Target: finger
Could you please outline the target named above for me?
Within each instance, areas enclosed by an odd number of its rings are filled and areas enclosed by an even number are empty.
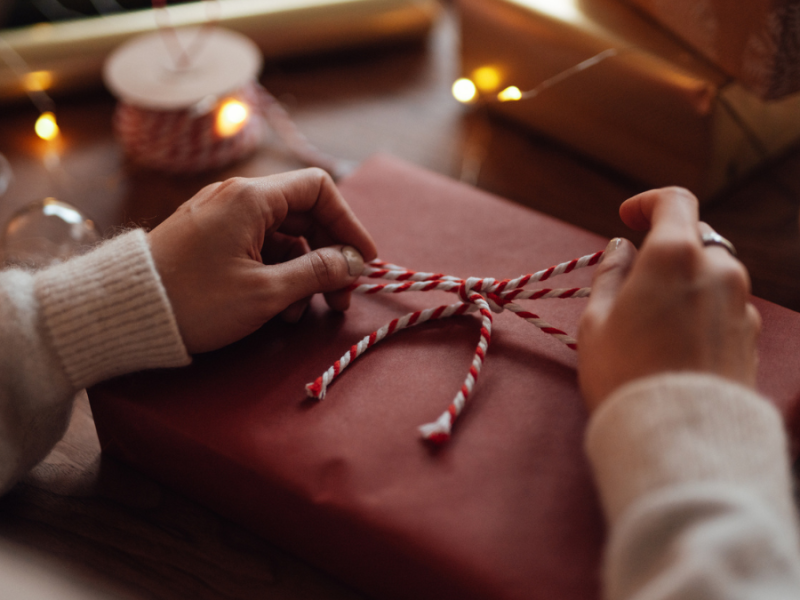
[[[279,231],[292,236],[300,236],[307,239],[311,248],[319,248],[334,245],[341,243],[332,233],[314,219],[313,216],[307,213],[300,213],[292,212],[287,214],[286,218],[281,225]]]
[[[704,244],[703,256],[704,256],[710,273],[722,278],[729,293],[735,294],[742,302],[746,302],[751,292],[751,283],[750,276],[745,266],[724,246],[713,244]],[[714,229],[706,223],[702,221],[698,223],[698,229],[702,240],[703,234],[716,233]]]
[[[635,259],[636,251],[633,245],[627,240],[620,238],[615,238],[610,241],[606,248],[602,261],[595,272],[592,283],[592,289],[589,301],[586,309],[597,315],[605,315],[609,313],[616,299],[619,292],[631,269]]]
[[[708,256],[720,257],[724,260],[734,260],[739,263],[735,249],[727,239],[719,235],[711,226],[706,223],[701,221],[698,225],[701,241],[706,251]],[[702,238],[711,234],[715,234],[712,239],[707,241]]]
[[[275,232],[266,240],[262,255],[265,264],[274,264],[289,261],[300,257],[308,253],[310,249],[305,239],[301,237],[290,236]],[[311,297],[309,296],[292,303],[280,313],[281,319],[288,323],[298,323],[310,304]]]
[[[747,320],[752,334],[752,338],[750,343],[752,354],[752,369],[747,382],[751,387],[755,387],[759,361],[758,352],[758,339],[760,338],[762,327],[762,318],[756,307],[750,301],[745,306]]]
[[[330,292],[324,293],[325,300],[330,309],[343,312],[349,308],[351,300],[351,292],[346,289],[340,289]],[[359,276],[363,270],[363,258],[361,265],[356,264],[352,267],[358,271]],[[342,251],[346,253],[353,249],[343,249]],[[361,257],[352,257],[356,260]]]
[[[288,213],[278,224],[283,232],[293,235],[306,235],[309,228],[316,226],[326,231],[332,241],[356,247],[367,261],[377,258],[377,249],[370,235],[354,214],[329,175],[320,169],[312,168],[277,175],[264,179],[275,194],[270,195],[282,198]],[[310,219],[293,219],[291,213],[307,213]],[[302,230],[293,229],[298,227]]]
[[[311,251],[311,250],[305,238],[286,235],[276,232],[266,238],[262,250],[262,255],[264,264],[276,264],[297,258]]]
[[[733,258],[729,251],[722,247],[714,244],[704,245],[706,256],[715,260],[720,259],[724,261]],[[702,245],[702,235],[710,233],[715,233],[715,231],[711,226],[701,220],[698,224],[698,230]]]
[[[351,299],[351,292],[344,290],[338,290],[331,292],[325,293],[324,297],[327,304],[332,310],[339,311],[345,311],[349,308]]]
[[[301,237],[290,236],[275,232],[266,241],[262,254],[265,264],[275,264],[295,259],[308,253],[310,249],[305,239]],[[311,300],[310,296],[294,302],[281,312],[280,316],[283,321],[289,323],[298,323],[307,310]]]
[[[695,235],[698,218],[698,202],[695,196],[683,188],[674,187],[652,190],[639,194],[625,201],[620,207],[620,216],[625,224],[636,231],[654,230],[661,225],[665,232],[686,232]]]
[[[715,231],[709,224],[703,221],[699,221],[698,224],[698,229],[699,233],[702,237],[703,234],[711,233],[714,233]]]
[[[762,318],[759,311],[751,302],[746,303],[746,313],[748,321],[753,332],[754,341],[759,339],[762,329]]]
[[[274,264],[297,258],[310,251],[308,244],[304,238],[286,235],[278,232],[276,232],[265,239],[261,252],[262,262],[265,264]]]
[[[357,279],[364,267],[363,257],[353,248],[339,246],[317,249],[293,260],[265,267],[269,273],[270,283],[275,295],[283,306],[288,306],[298,301],[317,293],[332,292],[346,287]]]
[[[310,304],[311,297],[307,297],[293,303],[290,305],[279,314],[282,320],[288,323],[296,323],[300,320]]]

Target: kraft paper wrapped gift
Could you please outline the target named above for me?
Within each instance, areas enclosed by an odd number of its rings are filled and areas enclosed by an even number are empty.
[[[795,0],[624,0],[637,6],[743,85],[765,99],[775,99],[800,90],[800,4]]]
[[[778,156],[800,137],[800,94],[774,102],[764,102],[703,58],[689,52],[675,37],[633,8],[618,0],[591,0],[552,2],[537,0],[458,0],[461,25],[462,75],[485,85],[480,100],[492,111],[557,140],[652,187],[679,185],[689,188],[703,200],[737,182],[765,161]],[[619,53],[556,83],[532,98],[502,103],[495,98],[498,91],[513,85],[525,92],[590,58],[613,48]]]
[[[604,524],[582,447],[586,416],[576,383],[576,353],[509,312],[496,316],[492,343],[472,398],[456,425],[452,441],[437,450],[421,441],[416,427],[437,418],[461,386],[479,336],[479,318],[466,316],[428,323],[397,333],[360,356],[331,386],[324,401],[307,400],[304,388],[361,338],[396,317],[416,309],[452,302],[452,294],[428,292],[355,297],[347,314],[333,313],[316,300],[298,325],[272,321],[254,335],[221,351],[199,356],[189,368],[127,376],[90,389],[90,399],[103,450],[268,538],[377,599],[460,600],[590,600],[597,597]],[[606,239],[393,159],[381,157],[370,160],[341,184],[342,192],[377,240],[382,258],[408,267],[465,276],[513,277],[603,249]],[[757,300],[764,319],[759,382],[793,424],[800,391],[800,314]],[[553,324],[573,333],[586,300],[520,301]],[[589,283],[591,268],[551,280],[569,286]]]

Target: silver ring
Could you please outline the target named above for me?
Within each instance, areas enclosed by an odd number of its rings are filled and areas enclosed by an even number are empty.
[[[701,238],[703,246],[707,247],[713,245],[720,246],[726,249],[732,256],[736,257],[737,253],[735,248],[731,242],[716,232],[710,232],[702,234]]]

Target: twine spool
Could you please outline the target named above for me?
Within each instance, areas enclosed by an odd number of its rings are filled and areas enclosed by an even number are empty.
[[[253,153],[263,139],[263,120],[252,115],[246,124],[234,135],[224,138],[215,132],[216,110],[197,116],[189,109],[174,111],[146,110],[125,102],[119,102],[114,115],[114,133],[123,146],[127,155],[135,162],[147,167],[174,173],[192,173],[224,167]],[[256,107],[252,86],[246,86],[234,97],[252,108]]]
[[[197,47],[196,52],[189,61],[171,56],[161,32],[136,37],[119,47],[107,60],[103,71],[106,85],[119,100],[113,119],[114,131],[126,154],[133,162],[157,170],[178,174],[188,174],[225,167],[250,155],[262,145],[271,126],[295,157],[310,165],[320,167],[338,176],[346,169],[343,163],[319,151],[300,133],[283,108],[255,79],[262,68],[262,56],[256,45],[248,38],[238,33],[218,27],[180,29],[170,33],[185,47]],[[242,121],[228,122],[228,127],[220,127],[221,111],[233,103]]]

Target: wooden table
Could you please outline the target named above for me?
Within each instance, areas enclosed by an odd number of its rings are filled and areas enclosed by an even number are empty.
[[[458,71],[457,30],[454,18],[446,14],[425,44],[379,49],[270,65],[261,80],[288,108],[300,129],[323,150],[347,159],[361,160],[376,152],[386,152],[478,186],[607,236],[629,234],[616,216],[619,203],[643,187],[554,143],[455,103],[449,88]],[[80,393],[68,434],[45,461],[0,501],[0,535],[56,558],[82,577],[137,597],[182,598],[346,599],[363,597],[235,525],[101,454],[86,396]],[[232,175],[265,175],[301,166],[273,144],[244,163],[214,175],[179,178],[159,175],[128,165],[111,135],[112,98],[101,91],[57,100],[64,143],[59,164],[44,165],[44,145],[32,135],[36,112],[28,105],[0,106],[0,150],[11,161],[17,181],[0,202],[0,224],[16,209],[44,196],[55,196],[86,211],[107,235],[127,224],[154,226],[205,184]],[[800,311],[800,234],[797,227],[800,198],[800,151],[794,151],[702,210],[704,218],[734,243],[752,274],[755,294]]]

